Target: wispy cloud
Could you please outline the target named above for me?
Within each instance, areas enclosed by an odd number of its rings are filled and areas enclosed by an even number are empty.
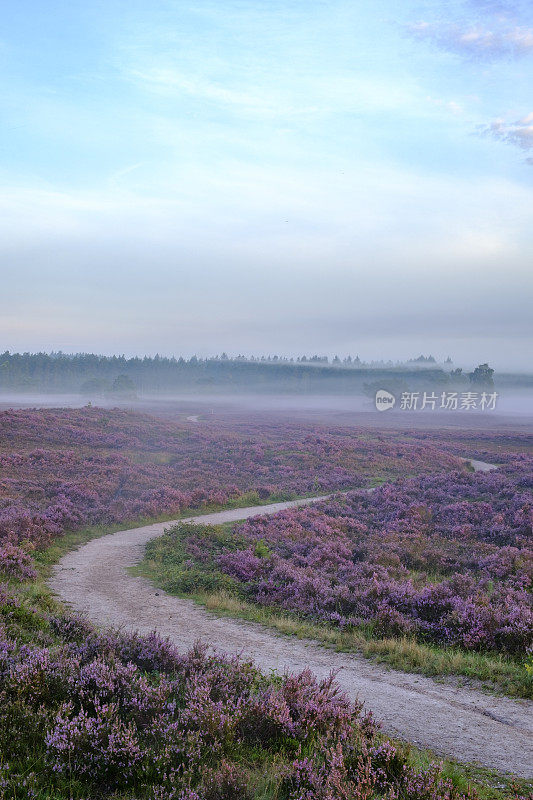
[[[322,115],[358,111],[374,112],[379,111],[400,111],[404,113],[419,113],[423,95],[414,81],[401,86],[393,79],[356,74],[341,70],[326,77],[320,74],[301,76],[295,81],[290,72],[282,73],[273,77],[252,75],[244,78],[236,86],[234,79],[226,75],[222,79],[216,80],[179,71],[171,67],[125,69],[125,77],[139,87],[154,93],[171,96],[186,96],[205,105],[210,103],[224,110],[254,117],[294,117],[312,115]]]
[[[465,25],[422,21],[408,25],[408,31],[413,37],[430,42],[440,48],[468,58],[484,58],[489,60],[501,58],[522,56],[533,52],[533,28],[523,26],[505,27],[506,23],[495,20],[495,24],[490,28],[480,24],[476,25],[469,24]]]
[[[144,162],[137,162],[139,163],[132,164],[120,169],[113,172],[109,179],[110,186],[118,186],[122,178],[137,170],[142,166]]]
[[[441,109],[454,115],[460,115],[464,113],[464,105],[453,100],[449,100],[437,97],[433,97],[428,95],[426,99],[428,103],[436,107]]]
[[[484,13],[504,14],[514,18],[521,16],[531,16],[531,11],[530,0],[467,0],[466,6],[470,6],[473,10],[480,11]]]
[[[258,108],[272,105],[264,98],[257,97],[245,92],[230,89],[220,84],[208,82],[198,78],[190,78],[174,70],[157,68],[152,70],[142,71],[132,71],[131,76],[153,89],[164,92],[180,92],[225,104]]]
[[[129,73],[131,79],[153,91],[171,94],[178,93],[229,108],[256,115],[272,116],[283,115],[301,115],[317,113],[321,110],[318,106],[305,104],[299,105],[291,103],[289,98],[279,94],[274,94],[259,86],[254,87],[253,91],[228,86],[223,83],[183,74],[173,69],[157,68],[149,70],[133,70]]]
[[[533,111],[517,121],[511,122],[507,122],[501,118],[496,119],[486,126],[482,126],[479,131],[482,135],[489,136],[495,139],[515,146],[525,151],[533,150]],[[525,162],[533,166],[533,157],[528,157]]]

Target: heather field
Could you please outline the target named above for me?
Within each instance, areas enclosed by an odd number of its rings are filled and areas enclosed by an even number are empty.
[[[152,416],[125,411],[86,407],[82,409],[18,410],[0,412],[0,543],[45,545],[65,531],[85,526],[181,514],[183,510],[287,498],[364,486],[404,474],[417,474],[458,467],[458,458],[430,444],[396,440],[393,436],[370,435],[345,428],[332,432],[316,426],[291,423],[252,424],[236,429],[214,425],[195,427],[186,422],[165,421]]]
[[[467,770],[450,764],[434,765],[432,756],[384,738],[374,720],[344,696],[333,679],[318,683],[310,673],[265,677],[250,663],[200,648],[183,654],[161,639],[100,630],[64,611],[44,582],[59,554],[90,536],[100,535],[125,522],[283,497],[366,487],[402,476],[415,476],[370,492],[354,491],[319,505],[225,528],[175,528],[151,546],[150,560],[181,591],[224,590],[251,603],[342,628],[367,626],[374,636],[403,635],[478,649],[493,648],[508,658],[522,658],[529,630],[527,539],[531,523],[531,462],[527,456],[512,459],[499,472],[483,476],[469,474],[459,459],[460,449],[414,438],[292,423],[201,427],[124,411],[89,408],[77,410],[11,411],[0,414],[0,796],[14,800],[104,800],[247,800],[253,798],[284,800],[459,800],[469,798],[525,797],[527,790],[492,775],[476,776],[474,790]]]
[[[310,673],[266,678],[247,662],[206,653],[200,646],[184,655],[157,638],[96,631],[87,622],[31,607],[27,598],[3,588],[0,596],[3,618],[0,640],[0,789],[2,798],[93,799],[102,798],[161,800],[250,800],[256,798],[283,800],[372,800],[473,800],[478,797],[526,797],[516,783],[504,792],[484,788],[478,796],[459,769],[431,763],[427,757],[382,737],[374,720],[340,693],[333,679],[317,682]]]
[[[345,641],[354,630],[369,640],[392,642],[390,656],[410,642],[421,645],[413,654],[423,660],[424,654],[457,652],[456,671],[471,675],[481,663],[490,683],[490,661],[515,678],[505,689],[531,697],[533,682],[527,663],[533,640],[533,552],[531,542],[533,515],[533,457],[516,454],[497,470],[488,473],[459,471],[399,480],[370,491],[355,491],[309,507],[289,510],[267,517],[256,517],[242,524],[217,528],[180,525],[147,546],[146,571],[168,590],[178,593],[226,593],[258,608],[287,613],[306,624],[318,622],[336,630]],[[485,654],[484,662],[466,658],[467,654]]]

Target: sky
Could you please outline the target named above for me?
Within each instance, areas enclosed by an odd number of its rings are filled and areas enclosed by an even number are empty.
[[[4,1],[0,34],[0,350],[182,355],[237,354],[358,354],[365,359],[402,359],[424,353],[466,364],[488,361],[500,369],[530,367],[533,352],[533,4],[528,0],[404,0],[206,0]]]

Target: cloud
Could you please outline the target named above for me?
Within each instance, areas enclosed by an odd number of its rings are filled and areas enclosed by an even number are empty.
[[[502,14],[506,14],[515,18],[519,16],[531,16],[530,0],[467,0],[467,5],[478,11],[485,13]]]
[[[124,68],[124,77],[145,91],[172,97],[187,97],[204,105],[211,104],[218,107],[223,113],[233,112],[259,118],[292,118],[312,116],[316,117],[339,113],[388,111],[389,110],[418,113],[422,96],[415,81],[405,82],[402,86],[394,79],[373,75],[361,75],[341,70],[325,75],[312,73],[298,76],[296,80],[290,72],[280,68],[276,74],[268,75],[251,73],[235,77],[226,71],[216,80],[184,72],[171,67]]]
[[[489,136],[495,139],[515,146],[522,150],[527,151],[533,150],[533,112],[514,122],[507,122],[501,118],[496,119],[487,126],[480,127],[479,131],[482,135]],[[533,166],[533,157],[527,157],[526,163]]]
[[[190,78],[169,69],[153,69],[145,72],[137,71],[132,71],[132,77],[137,79],[158,90],[168,92],[183,92],[187,94],[227,105],[243,106],[257,110],[271,110],[271,104],[265,98],[241,91],[230,89],[222,85],[195,78]]]
[[[464,113],[464,106],[461,104],[453,100],[447,100],[440,98],[436,98],[431,96],[427,96],[426,100],[430,104],[442,109],[455,115],[459,115]]]
[[[427,41],[443,49],[457,54],[467,58],[493,59],[522,56],[533,52],[533,28],[523,26],[505,27],[504,23],[496,21],[494,26],[489,28],[480,24],[464,26],[458,24],[436,23],[422,21],[408,26],[409,33],[415,38]]]
[[[319,113],[322,109],[314,103],[309,104],[293,103],[288,92],[273,91],[272,88],[252,83],[249,90],[230,87],[219,81],[213,81],[194,76],[189,76],[167,67],[147,70],[132,70],[128,77],[143,87],[155,92],[171,95],[183,94],[200,101],[206,101],[228,109],[233,109],[253,115],[268,117],[307,115]]]

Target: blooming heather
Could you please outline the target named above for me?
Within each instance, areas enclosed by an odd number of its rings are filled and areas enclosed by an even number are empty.
[[[209,425],[191,430],[190,426],[117,409],[16,410],[0,412],[0,542],[29,542],[39,547],[46,546],[56,536],[88,524],[112,523],[165,514],[179,514],[183,509],[225,504],[248,492],[254,492],[254,500],[300,495],[367,485],[369,479],[458,467],[458,459],[424,443],[410,444],[375,434],[372,438],[352,430],[338,430],[332,433],[309,425],[276,424],[230,429]]]
[[[51,617],[34,610],[48,639],[46,646],[24,645],[10,633],[9,602],[9,590],[3,590],[4,627],[0,632],[0,784],[6,797],[75,798],[118,796],[165,800],[250,800],[267,774],[274,796],[294,800],[301,798],[408,798],[412,800],[465,800],[475,794],[464,795],[440,777],[438,767],[424,772],[409,765],[404,751],[381,737],[371,716],[347,699],[332,677],[318,682],[309,672],[268,680],[246,661],[208,653],[200,645],[183,655],[161,639],[108,631],[100,634],[81,618]]]
[[[267,517],[255,517],[237,526],[232,535],[223,540],[206,530],[199,536],[182,527],[150,546],[150,558],[179,540],[188,569],[207,567],[226,578],[226,587],[234,588],[246,599],[340,626],[368,626],[378,635],[412,634],[423,640],[475,650],[494,650],[514,654],[524,653],[532,641],[533,625],[532,582],[533,458],[522,455],[494,472],[473,474],[463,471],[408,479],[381,486],[372,492],[353,492],[310,507],[289,510]]]

